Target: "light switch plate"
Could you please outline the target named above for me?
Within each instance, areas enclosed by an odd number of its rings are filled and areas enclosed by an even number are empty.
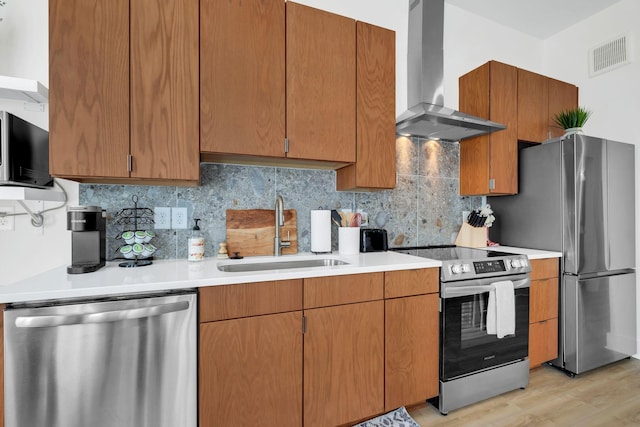
[[[171,208],[167,207],[154,207],[154,229],[171,229]]]
[[[171,229],[187,229],[187,217],[188,209],[185,207],[172,207],[171,210]]]

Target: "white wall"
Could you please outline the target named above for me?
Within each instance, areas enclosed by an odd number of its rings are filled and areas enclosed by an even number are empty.
[[[490,60],[495,60],[535,72],[541,72],[544,55],[544,47],[540,40],[498,24],[445,2],[444,42],[444,90],[445,106],[458,109],[458,78]]]
[[[40,228],[33,227],[27,214],[15,218],[15,231],[0,231],[0,285],[10,283],[31,276],[59,265],[69,264],[71,251],[70,234],[66,229],[66,214],[64,208],[44,214],[45,224]],[[0,24],[0,75],[36,79],[48,87],[48,0],[7,0],[7,4],[0,8],[0,15],[4,18]],[[9,111],[48,130],[48,108],[43,112],[26,112],[21,101],[0,100],[0,110]],[[69,181],[58,180],[69,193],[71,204],[78,204],[78,185]],[[25,212],[17,202],[0,200],[0,206],[14,206],[15,212]],[[41,206],[46,209],[59,206],[59,202],[46,202]],[[33,210],[38,206],[35,202],[26,201]]]

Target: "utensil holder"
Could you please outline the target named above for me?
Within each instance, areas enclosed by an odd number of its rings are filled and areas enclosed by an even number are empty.
[[[360,243],[359,245],[360,237],[360,227],[339,227],[338,232],[338,240],[339,254],[344,255],[353,255],[359,253]]]

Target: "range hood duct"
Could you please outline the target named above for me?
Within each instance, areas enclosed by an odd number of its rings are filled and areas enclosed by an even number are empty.
[[[505,129],[504,125],[456,111],[444,106],[443,85],[443,50],[444,0],[410,0],[408,30],[408,104],[413,106],[396,119],[396,134],[406,136],[410,136],[447,141],[456,141]]]

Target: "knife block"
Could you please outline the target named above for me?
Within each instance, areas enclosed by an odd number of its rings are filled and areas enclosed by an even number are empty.
[[[475,247],[473,248],[487,247],[488,233],[487,227],[473,227],[466,222],[464,222],[461,227],[455,242],[456,246]]]

